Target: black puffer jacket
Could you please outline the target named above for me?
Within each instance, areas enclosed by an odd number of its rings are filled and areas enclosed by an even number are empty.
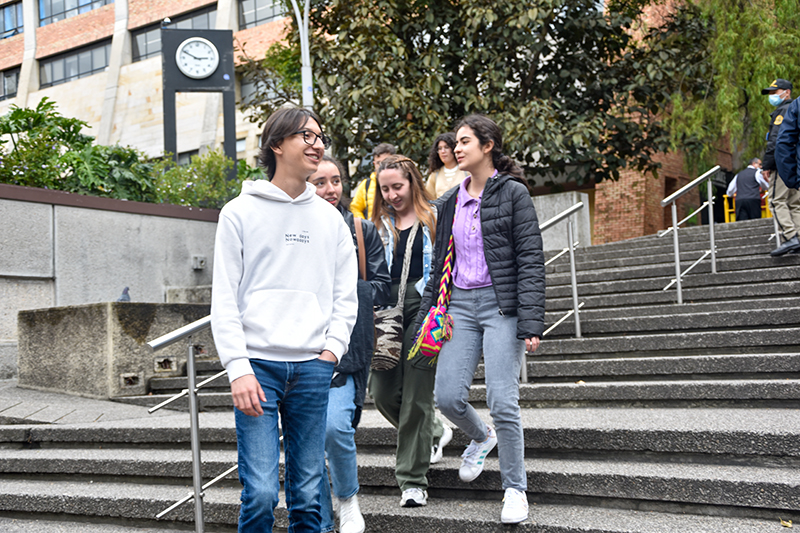
[[[505,315],[518,317],[517,338],[522,339],[542,336],[544,325],[545,291],[545,274],[541,235],[536,213],[526,187],[507,174],[502,174],[487,182],[483,194],[480,212],[485,256],[500,312]],[[452,230],[458,188],[454,188],[439,199],[437,207],[439,212],[434,248],[435,254],[431,276],[425,290],[416,323],[418,327],[435,301],[440,281],[446,249]]]

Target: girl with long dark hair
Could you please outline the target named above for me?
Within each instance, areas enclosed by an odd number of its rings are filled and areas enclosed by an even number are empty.
[[[545,292],[545,275],[541,237],[536,213],[523,180],[523,172],[502,152],[503,142],[499,126],[483,115],[470,115],[462,120],[457,129],[455,154],[460,167],[471,174],[441,205],[437,224],[435,250],[446,250],[452,234],[454,245],[454,262],[451,298],[448,310],[453,320],[453,338],[444,344],[438,357],[435,401],[442,414],[459,427],[472,441],[463,454],[459,475],[462,481],[471,482],[482,472],[487,454],[497,445],[502,483],[505,495],[501,518],[502,523],[520,523],[528,517],[527,484],[524,460],[524,441],[519,404],[519,375],[525,349],[532,353],[538,348],[543,331]],[[487,401],[494,427],[484,422],[468,401],[471,382],[482,355],[484,363]],[[445,253],[438,253],[416,320],[419,325],[435,299],[441,277]]]

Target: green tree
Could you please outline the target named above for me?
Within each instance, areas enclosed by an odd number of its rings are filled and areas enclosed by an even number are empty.
[[[763,152],[771,107],[760,91],[778,77],[800,82],[800,56],[796,53],[800,39],[800,4],[795,0],[705,0],[680,3],[660,26],[645,29],[645,35],[632,54],[641,66],[641,71],[657,89],[650,94],[650,105],[659,110],[669,131],[672,149],[682,149],[692,169],[705,168],[716,163],[718,150],[731,151],[734,168],[740,168],[746,160]],[[651,0],[613,1],[611,8],[636,13],[650,5],[664,3]]]
[[[423,163],[435,135],[453,128],[459,118],[474,111],[492,116],[505,131],[506,153],[521,163],[529,174],[545,184],[557,175],[582,182],[618,177],[621,169],[657,170],[652,154],[668,148],[662,125],[637,98],[632,61],[625,60],[634,39],[629,30],[634,18],[626,11],[606,11],[594,0],[476,0],[468,3],[451,0],[396,2],[389,0],[313,0],[311,16],[311,52],[317,91],[318,109],[334,142],[334,155],[347,160],[364,157],[377,142],[395,142],[402,152]],[[289,43],[297,40],[296,32],[290,32]]]

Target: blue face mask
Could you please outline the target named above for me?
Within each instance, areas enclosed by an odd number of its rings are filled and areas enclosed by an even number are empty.
[[[780,95],[776,94],[771,94],[768,99],[770,104],[773,106],[777,107],[783,101]]]

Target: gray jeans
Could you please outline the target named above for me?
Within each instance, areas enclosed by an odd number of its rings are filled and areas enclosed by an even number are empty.
[[[455,424],[471,439],[480,442],[487,438],[486,424],[468,402],[469,391],[475,371],[483,353],[488,406],[498,437],[498,452],[503,489],[512,488],[523,491],[527,489],[524,459],[524,439],[519,406],[519,382],[520,368],[525,347],[524,341],[516,338],[517,317],[500,315],[493,287],[465,290],[453,286],[449,311],[454,323],[452,339],[444,344],[439,355],[434,393],[435,401],[442,414]]]

